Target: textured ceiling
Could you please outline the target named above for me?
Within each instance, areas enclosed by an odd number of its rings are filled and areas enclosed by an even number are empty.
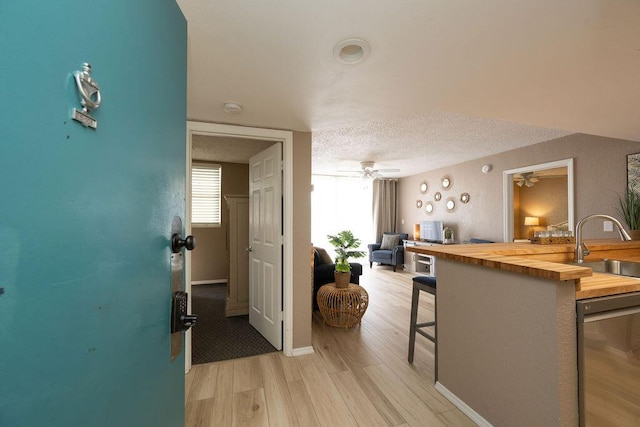
[[[192,159],[232,163],[248,164],[251,157],[273,145],[273,141],[266,141],[244,138],[240,138],[216,136],[192,135]]]
[[[388,1],[352,0],[279,0],[275,3],[258,0],[177,0],[188,21],[188,118],[194,120],[313,132],[313,173],[330,173],[359,166],[359,161],[374,160],[377,168],[400,168],[399,177],[578,132],[640,141],[640,2],[635,0],[538,0],[530,2],[508,0]],[[368,40],[372,53],[362,64],[348,65],[335,61],[331,52],[337,42],[354,36]],[[230,99],[244,105],[241,115],[224,114],[222,104]]]

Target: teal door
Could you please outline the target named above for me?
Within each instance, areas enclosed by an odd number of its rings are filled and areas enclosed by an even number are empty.
[[[184,423],[184,355],[170,363],[170,230],[173,216],[184,217],[185,175],[186,65],[186,23],[174,0],[115,0],[81,1],[4,0],[0,1],[0,289],[0,426],[178,426]],[[81,109],[72,74],[86,62],[91,63],[103,104],[91,113],[98,123],[96,131],[68,118],[71,109]]]

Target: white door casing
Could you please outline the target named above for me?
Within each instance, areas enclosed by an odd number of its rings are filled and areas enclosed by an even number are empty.
[[[250,218],[249,222],[250,260],[249,267],[250,287],[249,320],[251,325],[255,328],[278,350],[282,350],[282,204],[282,146],[278,143],[251,158],[249,168]]]
[[[283,214],[284,240],[282,272],[283,276],[283,300],[284,308],[283,352],[285,356],[293,356],[295,352],[293,346],[293,133],[288,131],[192,121],[187,121],[186,146],[187,151],[186,166],[186,215],[184,223],[185,235],[191,235],[191,186],[192,138],[196,135],[219,136],[228,136],[240,138],[267,140],[281,143],[283,148],[284,209]],[[185,254],[185,286],[190,298],[191,294],[191,254],[188,250]],[[191,369],[191,329],[185,335],[185,373]],[[188,308],[191,309],[191,301]]]

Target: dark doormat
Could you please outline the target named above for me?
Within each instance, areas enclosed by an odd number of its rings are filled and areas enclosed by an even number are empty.
[[[192,327],[192,364],[200,364],[263,354],[277,351],[258,331],[249,324],[249,315],[225,317],[226,284],[211,284],[209,285],[196,285],[191,287],[192,305],[192,312],[198,316],[196,324]]]

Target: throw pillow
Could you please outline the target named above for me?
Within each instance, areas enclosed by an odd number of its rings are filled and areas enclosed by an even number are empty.
[[[321,264],[332,264],[333,262],[332,258],[328,254],[325,249],[316,247],[315,249],[318,254],[319,255]]]
[[[383,236],[380,249],[383,250],[391,250],[400,243],[400,235],[396,234],[383,234]]]

